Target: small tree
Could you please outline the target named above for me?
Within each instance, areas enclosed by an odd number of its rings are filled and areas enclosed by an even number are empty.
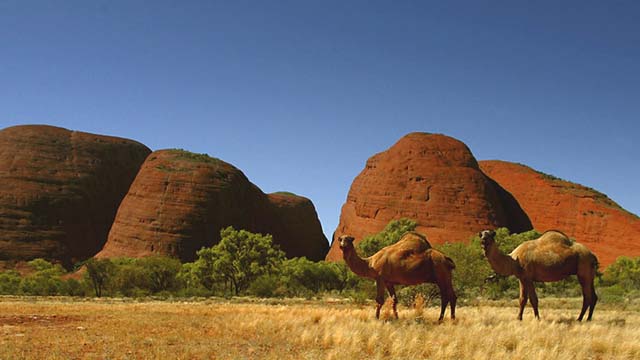
[[[216,283],[222,282],[233,294],[237,295],[246,290],[252,281],[265,274],[275,273],[285,257],[284,253],[278,247],[273,244],[272,236],[252,233],[244,230],[236,230],[232,227],[221,230],[221,239],[218,244],[210,248],[203,248],[197,252],[198,259],[194,263],[202,284],[208,289],[212,291]]]
[[[85,263],[86,269],[85,278],[88,278],[94,289],[96,297],[101,297],[105,288],[109,281],[114,275],[116,272],[116,266],[108,259],[98,259],[92,258]]]

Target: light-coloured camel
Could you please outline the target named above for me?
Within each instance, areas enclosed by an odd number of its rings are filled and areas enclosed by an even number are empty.
[[[538,305],[538,299],[533,282],[551,282],[563,280],[571,275],[576,275],[582,288],[583,304],[580,314],[577,320],[581,322],[585,313],[589,307],[588,321],[590,321],[597,301],[594,285],[598,261],[595,255],[585,246],[569,239],[564,233],[556,230],[549,230],[537,239],[524,242],[511,252],[509,256],[501,252],[495,241],[495,231],[485,230],[479,233],[486,257],[494,271],[501,275],[515,275],[520,281],[520,309],[517,319],[521,320],[526,302],[530,300],[536,318],[539,318]]]
[[[373,255],[367,258],[361,258],[357,253],[353,243],[354,237],[344,235],[339,238],[339,243],[345,262],[354,273],[362,277],[374,279],[377,286],[376,307],[376,318],[379,318],[380,310],[384,302],[384,293],[386,288],[392,298],[394,315],[398,319],[397,306],[397,298],[394,285],[415,285],[423,283],[435,283],[439,288],[441,296],[441,311],[439,321],[443,319],[447,304],[450,303],[451,309],[451,318],[455,319],[456,296],[452,284],[452,271],[455,267],[454,262],[439,251],[432,248],[424,236],[415,232],[408,232],[396,243],[383,248]]]

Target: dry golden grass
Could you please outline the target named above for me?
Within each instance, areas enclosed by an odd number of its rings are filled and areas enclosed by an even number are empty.
[[[516,301],[505,302],[505,306],[486,305],[458,307],[456,322],[448,319],[439,325],[437,321],[439,309],[435,307],[399,308],[400,320],[375,320],[373,305],[360,306],[338,301],[298,301],[264,302],[211,300],[196,302],[141,302],[110,300],[93,300],[0,298],[0,359],[323,359],[465,359],[636,359],[640,358],[640,312],[598,308],[591,323],[579,323],[574,320],[579,310],[577,301],[559,301],[556,306],[543,299],[541,306],[542,321],[534,320],[529,307],[524,322],[516,321]],[[387,308],[386,317],[392,318]]]

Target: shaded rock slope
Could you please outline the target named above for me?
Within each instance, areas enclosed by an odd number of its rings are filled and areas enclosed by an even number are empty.
[[[528,215],[534,227],[540,231],[555,229],[561,230],[569,236],[583,243],[596,253],[602,266],[610,265],[619,255],[640,256],[640,217],[626,211],[605,195],[593,189],[539,172],[524,165],[502,161],[480,161],[481,169],[512,194]]]
[[[430,242],[436,244],[446,242],[466,241],[475,233],[485,228],[506,227],[516,232],[532,229],[530,220],[511,195],[481,171],[476,160],[467,146],[454,138],[438,134],[412,133],[403,137],[389,149],[369,158],[365,167],[352,183],[346,202],[342,208],[339,225],[334,234],[334,240],[345,233],[355,237],[357,243],[364,237],[381,231],[391,219],[410,218],[418,222],[417,230],[427,235]],[[335,240],[327,256],[327,260],[338,260],[342,256]]]
[[[120,203],[150,150],[140,143],[126,139],[92,134],[43,125],[30,125],[6,128],[0,131],[0,261],[3,265],[38,258],[43,258],[61,263],[68,267],[77,262],[95,255],[105,243]]]
[[[240,170],[222,160],[181,150],[160,150],[152,153],[145,162],[120,207],[104,248],[97,257],[116,257],[123,256],[138,257],[156,254],[177,257],[184,261],[190,261],[195,258],[197,250],[204,246],[211,246],[220,240],[219,230],[229,225],[254,232],[273,234],[274,241],[289,257],[302,256],[315,260],[322,259],[327,252],[328,242],[324,236],[314,207],[310,200],[288,193],[265,194],[247,179]]]

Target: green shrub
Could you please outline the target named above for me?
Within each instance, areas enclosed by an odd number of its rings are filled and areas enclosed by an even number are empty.
[[[288,288],[283,285],[281,277],[276,275],[270,274],[264,274],[255,279],[250,285],[248,289],[248,293],[255,296],[260,297],[266,298],[275,297],[283,297],[290,294],[291,289]]]
[[[22,279],[20,275],[17,271],[13,270],[9,270],[0,273],[0,294],[5,295],[13,295],[19,293],[20,286]]]
[[[605,303],[619,303],[625,301],[627,292],[623,286],[619,284],[608,286],[597,289],[599,297],[599,300]]]
[[[637,289],[640,289],[640,257],[631,258],[631,257],[622,256],[617,258],[615,262],[608,266],[602,277],[601,282],[603,286],[606,286],[616,284],[618,285],[627,292]]]
[[[71,278],[64,281],[63,292],[64,295],[73,296],[86,296],[87,290],[83,282],[77,280],[72,278]]]

